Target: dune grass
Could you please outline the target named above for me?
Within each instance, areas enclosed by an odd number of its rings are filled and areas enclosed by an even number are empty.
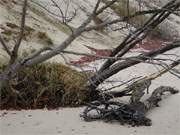
[[[1,109],[11,109],[9,108],[18,109],[33,109],[42,108],[46,107],[50,109],[56,108],[62,106],[78,106],[83,104],[88,98],[88,92],[86,89],[87,77],[85,73],[82,73],[68,67],[64,65],[55,63],[47,63],[45,64],[37,65],[30,68],[26,68],[18,73],[15,78],[10,83],[10,87],[8,87],[18,92],[19,93],[17,97],[16,98],[12,97],[9,97],[9,95],[6,95],[5,90],[3,90],[4,92],[1,96],[2,102],[4,99],[4,101],[8,99],[9,100],[5,103],[1,105]]]

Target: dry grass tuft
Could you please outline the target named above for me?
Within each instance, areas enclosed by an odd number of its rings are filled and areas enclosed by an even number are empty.
[[[33,68],[26,68],[17,74],[15,79],[10,82],[11,89],[18,91],[18,96],[16,99],[12,97],[7,97],[10,95],[1,94],[3,95],[1,97],[4,101],[8,98],[8,101],[1,106],[1,109],[6,109],[11,108],[18,109],[16,108],[25,109],[33,109],[42,108],[46,107],[50,109],[56,108],[60,106],[78,106],[83,104],[88,98],[88,91],[86,90],[87,76],[83,73],[79,72],[61,64],[54,63],[50,64],[43,64],[36,66],[31,67]]]

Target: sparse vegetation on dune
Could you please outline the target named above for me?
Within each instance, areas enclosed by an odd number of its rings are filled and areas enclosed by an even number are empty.
[[[26,25],[25,28],[24,35],[23,39],[27,41],[32,40],[32,36],[33,37],[37,38],[38,42],[46,46],[50,46],[54,44],[52,39],[51,39],[47,33],[48,32],[44,32],[37,30],[35,30],[35,29],[31,27]],[[2,33],[4,40],[8,42],[11,41],[15,40],[17,35],[18,35],[20,28],[19,26],[14,23],[10,22],[6,22],[4,26],[1,27],[2,31],[1,33]]]
[[[53,41],[48,35],[46,32],[38,32],[37,34],[38,38],[40,41],[41,42],[43,43],[41,44],[45,44],[50,46],[53,45]]]

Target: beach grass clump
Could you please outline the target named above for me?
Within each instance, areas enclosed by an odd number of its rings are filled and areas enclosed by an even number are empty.
[[[8,100],[3,104],[1,105],[1,109],[7,109],[11,108],[18,109],[16,108],[25,109],[36,109],[45,108],[53,109],[62,106],[68,106],[73,107],[82,105],[88,98],[88,92],[86,88],[87,79],[87,75],[81,72],[79,72],[67,66],[61,64],[53,63],[48,63],[44,64],[36,65],[35,66],[28,68],[26,68],[19,72],[16,76],[10,83],[10,87],[5,88],[10,88],[18,92],[17,98],[9,97],[9,95],[5,95],[6,93],[2,94],[2,100]]]
[[[46,32],[38,32],[38,35],[37,33],[39,40],[40,40],[45,44],[49,46],[53,45],[53,41]]]

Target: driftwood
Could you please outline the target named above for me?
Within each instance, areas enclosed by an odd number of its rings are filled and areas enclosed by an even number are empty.
[[[134,95],[133,92],[130,99],[130,103],[128,104],[112,101],[106,100],[108,101],[103,100],[99,101],[95,101],[89,104],[87,104],[87,106],[84,111],[82,115],[81,113],[81,117],[83,117],[85,121],[102,120],[107,121],[105,122],[110,122],[117,121],[121,123],[119,124],[129,124],[133,126],[149,126],[151,125],[151,121],[150,119],[146,117],[146,113],[151,109],[154,107],[158,106],[159,101],[161,101],[161,99],[162,95],[166,92],[170,92],[171,94],[175,94],[179,92],[179,91],[171,87],[164,86],[160,86],[152,92],[152,94],[148,99],[143,102],[140,101],[141,97],[145,94],[141,94],[144,92],[135,93],[138,91],[135,91]]]
[[[175,94],[179,92],[179,91],[171,87],[165,86],[161,86],[157,88],[154,90],[149,98],[143,102],[141,102],[141,98],[144,96],[145,92],[146,89],[148,94],[149,92],[149,88],[151,84],[151,81],[157,78],[171,69],[175,67],[180,64],[178,62],[174,62],[167,68],[163,69],[156,73],[154,73],[139,80],[133,83],[122,90],[120,91],[113,91],[104,93],[100,93],[99,95],[101,94],[100,98],[93,102],[87,105],[81,117],[83,117],[85,121],[101,120],[110,121],[110,122],[115,121],[119,121],[121,125],[122,124],[129,124],[133,126],[149,126],[151,125],[151,121],[150,119],[146,117],[146,113],[151,109],[160,105],[157,104],[161,101],[162,95],[166,92],[170,92],[171,94]],[[122,97],[124,96],[130,96],[130,99],[129,104],[122,103],[115,101],[110,100],[117,97]]]

